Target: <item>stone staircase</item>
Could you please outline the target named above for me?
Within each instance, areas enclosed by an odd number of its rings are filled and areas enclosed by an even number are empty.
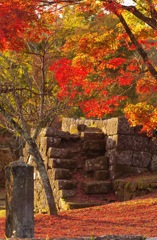
[[[4,186],[0,186],[0,210],[4,210],[5,208],[5,200],[6,196],[5,187]]]
[[[70,138],[64,142],[63,133],[62,131],[62,139],[59,146],[55,147],[53,146],[49,147],[47,154],[48,156],[48,174],[53,190],[56,201],[59,209],[62,210],[66,210],[70,209],[88,207],[102,204],[106,204],[112,201],[116,198],[112,192],[112,187],[111,183],[109,179],[109,167],[108,160],[105,156],[105,136],[100,129],[87,128],[86,131],[80,133],[80,135],[70,135]]]
[[[50,181],[58,210],[64,210],[87,207],[110,203],[112,202],[129,200],[137,196],[146,194],[157,189],[157,176],[150,174],[149,179],[144,180],[143,176],[137,179],[133,177],[129,178],[115,179],[110,180],[109,165],[109,161],[105,154],[106,135],[99,129],[86,127],[86,129],[80,131],[77,135],[50,128],[48,128],[40,134],[38,143]],[[39,175],[35,169],[35,212],[47,213],[48,209],[46,199]]]

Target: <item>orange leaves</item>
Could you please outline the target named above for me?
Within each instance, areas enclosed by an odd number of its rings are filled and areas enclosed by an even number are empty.
[[[84,237],[93,238],[97,236],[114,235],[131,235],[149,237],[157,237],[157,228],[156,230],[157,220],[156,216],[157,208],[157,199],[149,197],[149,198],[141,200],[134,200],[123,202],[119,202],[95,207],[80,209],[59,212],[58,216],[51,216],[44,214],[39,214],[35,215],[35,238],[62,238],[73,238]],[[0,237],[4,238],[5,223],[5,219],[1,217],[0,222]]]
[[[117,78],[119,86],[129,86],[134,80],[134,76],[131,75],[131,73],[127,72],[122,75],[123,76],[117,77]]]
[[[87,72],[85,68],[81,67],[72,66],[72,61],[65,58],[62,58],[51,65],[50,70],[54,72],[55,74],[55,76],[60,86],[66,85],[70,83],[70,82],[75,86],[81,86],[83,81],[87,75]]]
[[[127,71],[132,71],[130,72],[139,71],[139,67],[136,62],[137,61],[131,61],[129,65],[127,67]]]
[[[14,50],[19,50],[23,48],[26,44],[26,42],[30,41],[34,41],[36,42],[42,39],[43,39],[43,32],[45,33],[49,32],[48,30],[48,26],[45,25],[50,21],[50,20],[47,19],[51,19],[51,24],[52,24],[52,16],[55,14],[49,13],[49,17],[45,16],[45,9],[40,7],[40,0],[26,0],[28,1],[20,0],[7,0],[0,4],[0,50],[5,50],[9,49]]]
[[[108,92],[107,88],[113,83],[113,79],[103,78],[105,79],[97,78],[97,74],[94,80],[94,75],[90,75],[91,73],[87,71],[87,69],[83,67],[79,66],[73,66],[72,61],[64,58],[59,60],[52,64],[50,70],[54,72],[55,78],[59,86],[59,91],[58,96],[60,100],[69,99],[70,105],[75,104],[77,99],[77,103],[80,107],[87,117],[103,117],[104,115],[113,113],[120,104],[120,103],[126,99],[126,97],[116,95],[108,97]]]
[[[149,78],[145,78],[138,80],[136,88],[137,93],[140,94],[144,93],[145,94],[152,94],[152,93],[157,91],[157,81],[153,78],[147,77]]]
[[[114,58],[110,60],[109,60],[106,65],[107,68],[111,68],[114,69],[126,63],[126,59],[124,58]]]
[[[106,10],[113,13],[117,14],[121,14],[123,10],[123,9],[121,5],[122,4],[117,3],[117,1],[115,0],[108,0],[103,3],[103,4]]]
[[[56,79],[60,88],[59,93],[59,95],[58,95],[60,99],[64,99],[66,97],[73,100],[77,93],[76,89],[82,86],[83,82],[87,75],[87,73],[86,69],[82,67],[78,67],[72,66],[72,61],[65,58],[62,58],[51,65],[50,70],[53,71]]]
[[[36,20],[37,16],[35,12],[37,6],[39,2],[38,0],[33,1],[31,0],[26,1],[18,0],[7,0],[9,1],[4,1],[3,4],[0,4],[0,49],[10,48],[10,49],[14,48],[19,49],[23,43],[23,39],[25,35],[25,31],[29,29],[30,27],[30,22]]]
[[[126,98],[122,96],[113,96],[113,97],[106,99],[105,97],[100,99],[92,99],[80,102],[80,106],[82,110],[86,115],[88,117],[94,117],[96,116],[100,118],[107,114],[111,114],[112,113],[116,110],[119,105],[121,101],[125,100]],[[105,95],[107,95],[106,93]]]
[[[65,237],[69,238],[76,237],[90,237],[109,235],[140,235],[152,237],[157,235],[156,226],[157,222],[156,218],[157,200],[155,199],[149,199],[145,200],[140,200],[118,203],[90,208],[75,210],[64,212],[59,213],[59,217],[55,217],[46,215],[36,215],[35,220],[35,238],[44,238],[47,236],[50,238],[61,238]]]

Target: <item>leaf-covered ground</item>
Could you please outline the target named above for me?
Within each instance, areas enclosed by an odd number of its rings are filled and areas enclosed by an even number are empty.
[[[60,212],[57,217],[39,214],[35,216],[35,237],[39,238],[52,237],[58,238],[59,237],[66,237],[95,236],[99,236],[111,234],[120,235],[140,235],[152,237],[157,236],[157,198],[149,198],[147,199],[141,199],[120,203],[114,203],[107,205],[99,206],[90,208]],[[0,238],[4,238],[4,233],[5,221],[4,214],[0,215]]]

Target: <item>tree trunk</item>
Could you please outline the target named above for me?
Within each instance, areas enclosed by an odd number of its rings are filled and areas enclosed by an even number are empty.
[[[46,196],[48,204],[49,210],[49,214],[52,215],[57,215],[57,209],[55,204],[54,197],[52,191],[52,190],[48,176],[46,171],[45,168],[42,157],[39,151],[37,144],[31,139],[30,138],[27,142],[29,146],[29,152],[34,158],[34,160],[37,166],[37,170],[39,171],[40,175],[42,181]]]
[[[52,190],[48,176],[44,165],[43,160],[38,147],[34,140],[29,134],[26,129],[21,128],[21,126],[15,121],[14,120],[10,114],[6,112],[2,105],[0,105],[0,111],[1,113],[4,117],[11,125],[23,138],[27,143],[29,147],[29,152],[34,158],[34,160],[37,166],[37,170],[39,171],[40,175],[42,181],[46,196],[48,204],[49,210],[49,214],[52,215],[57,215],[57,210],[54,199],[53,195]]]
[[[121,14],[116,14],[124,28],[129,37],[131,41],[135,46],[137,50],[147,67],[152,76],[157,80],[157,72],[155,68],[152,64],[146,52],[139,43],[136,39],[134,35],[129,27],[127,23]]]

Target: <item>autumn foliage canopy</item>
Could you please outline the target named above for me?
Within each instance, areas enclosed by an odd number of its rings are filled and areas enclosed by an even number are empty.
[[[44,40],[55,36],[57,32],[57,38],[61,41],[58,46],[54,40],[52,45],[56,48],[59,54],[52,57],[48,70],[52,75],[52,81],[58,85],[56,95],[58,100],[72,107],[77,106],[86,117],[101,117],[117,115],[124,113],[132,125],[142,125],[144,131],[151,135],[153,129],[157,128],[157,103],[156,99],[157,83],[156,55],[157,35],[157,0],[134,1],[128,6],[121,1],[111,0],[98,1],[82,0],[45,1],[33,0],[24,1],[24,0],[3,0],[0,4],[0,48],[1,52],[12,51],[20,52],[27,51],[27,44],[31,42],[41,44]],[[58,31],[58,25],[60,29],[59,34]]]

